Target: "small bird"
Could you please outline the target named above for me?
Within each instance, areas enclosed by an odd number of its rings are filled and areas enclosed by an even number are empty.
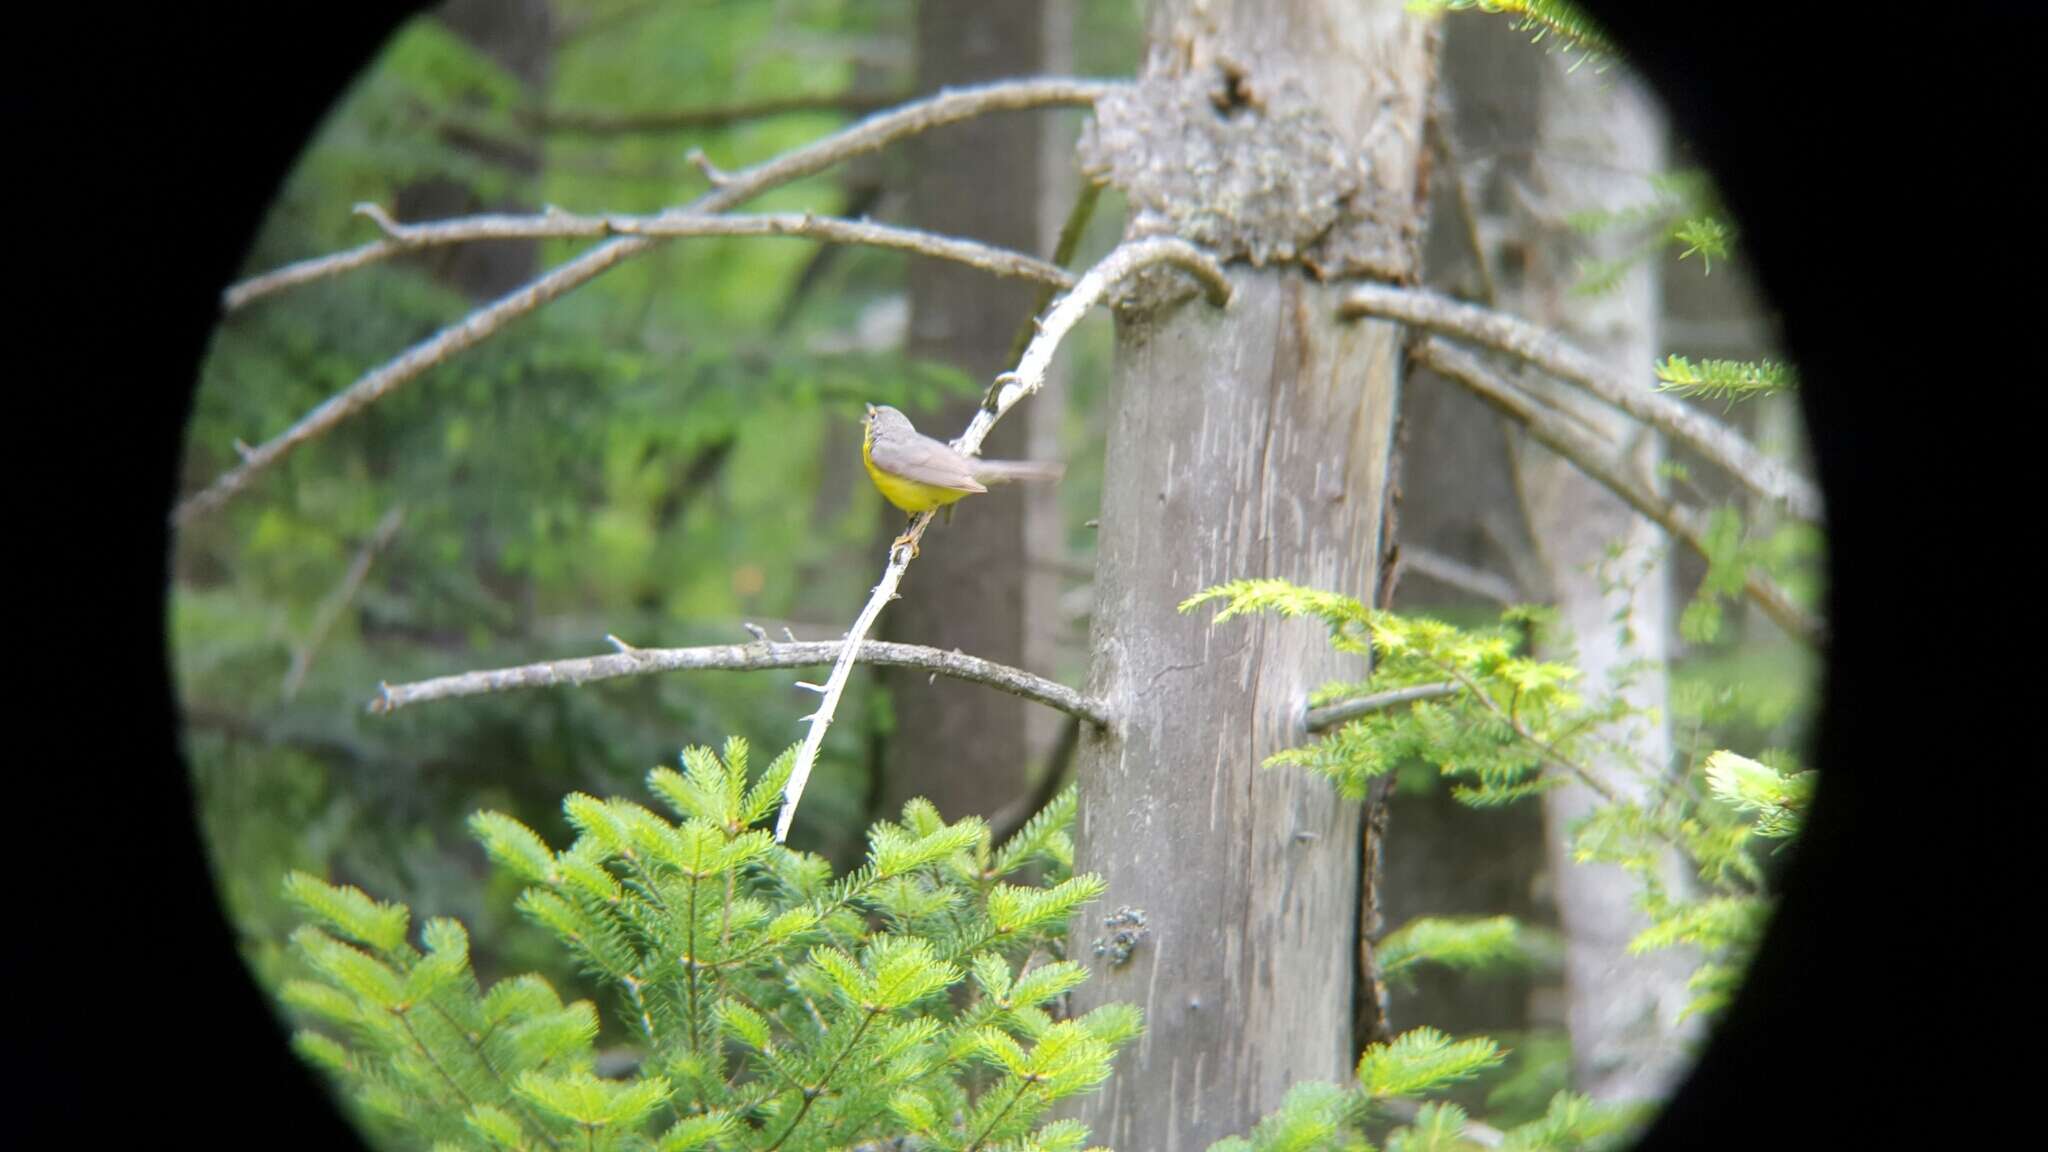
[[[985,460],[959,452],[945,442],[918,433],[908,418],[893,407],[869,404],[866,413],[862,459],[876,487],[891,504],[912,515],[946,507],[968,495],[986,492],[989,485],[1013,482],[1055,481],[1063,474],[1063,465],[1049,462]],[[908,541],[907,531],[894,542],[899,545]]]

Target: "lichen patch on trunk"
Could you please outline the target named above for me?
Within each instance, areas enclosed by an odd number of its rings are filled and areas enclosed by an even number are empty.
[[[1345,140],[1299,84],[1285,77],[1269,82],[1243,64],[1183,49],[1156,49],[1138,83],[1101,101],[1078,143],[1081,164],[1090,177],[1120,189],[1130,202],[1134,233],[1161,232],[1177,235],[1228,259],[1254,264],[1299,263],[1322,281],[1356,276],[1406,282],[1417,265],[1418,226],[1409,198],[1388,195],[1373,178],[1364,154]]]

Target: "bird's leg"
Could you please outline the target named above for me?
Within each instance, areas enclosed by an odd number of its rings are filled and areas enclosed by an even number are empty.
[[[914,560],[918,554],[918,547],[913,535],[916,524],[916,515],[912,513],[909,523],[904,531],[892,542],[891,551],[908,544],[912,547],[911,556]]]

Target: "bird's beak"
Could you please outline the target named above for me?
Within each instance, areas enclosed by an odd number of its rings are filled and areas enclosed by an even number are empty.
[[[865,405],[865,419],[871,420],[875,414],[876,410],[876,406],[870,403]]]

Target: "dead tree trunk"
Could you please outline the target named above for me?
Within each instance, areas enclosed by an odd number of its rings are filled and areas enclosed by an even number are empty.
[[[1567,336],[1620,372],[1645,380],[1658,349],[1659,283],[1655,261],[1639,263],[1607,292],[1575,293],[1583,257],[1612,258],[1636,240],[1627,236],[1595,237],[1592,254],[1563,221],[1572,212],[1633,206],[1654,194],[1645,176],[1663,169],[1664,120],[1649,89],[1627,74],[1574,70],[1560,55],[1546,52],[1536,89],[1536,129],[1530,179],[1534,210],[1525,279],[1508,293],[1508,308]],[[1528,525],[1589,696],[1616,692],[1659,718],[1632,722],[1624,737],[1641,764],[1635,771],[1616,761],[1594,765],[1625,797],[1645,799],[1652,785],[1641,773],[1666,774],[1672,754],[1666,671],[1675,622],[1669,539],[1569,462],[1526,442],[1518,453],[1519,485]],[[1575,781],[1544,796],[1551,872],[1566,944],[1566,983],[1575,1087],[1600,1099],[1662,1097],[1685,1067],[1676,1018],[1685,1004],[1690,958],[1677,950],[1631,957],[1626,945],[1648,923],[1635,905],[1639,882],[1615,866],[1581,866],[1570,861],[1569,831],[1598,801]],[[1632,464],[1648,477],[1661,457],[1660,443],[1611,412],[1562,394],[1558,398],[1632,448]]]
[[[882,674],[898,718],[882,761],[881,816],[890,817],[910,797],[925,796],[949,819],[992,815],[1029,788],[1032,763],[1026,725],[1033,705],[1008,695],[908,669]],[[1026,608],[1051,603],[1053,594],[1026,595],[1034,570],[1027,562],[1027,491],[1012,489],[981,498],[938,529],[946,545],[932,550],[911,579],[917,588],[893,609],[885,631],[890,639],[964,650],[1012,666],[1028,666],[1026,633],[1053,622],[1033,619]],[[1008,248],[1040,253],[1043,116],[981,118],[920,140],[911,193],[912,224],[945,234],[969,236]],[[984,382],[1006,367],[1019,317],[1031,314],[1036,289],[1022,282],[996,279],[949,261],[914,261],[909,268],[910,355],[948,362]],[[1045,14],[1040,0],[920,0],[917,11],[918,89],[923,91],[1040,71],[1045,47]],[[993,433],[984,451],[992,458],[1019,458],[1029,451],[1037,407],[1027,406]],[[966,425],[980,398],[962,397],[924,420],[934,436]],[[891,535],[903,527],[901,512],[884,507]]]
[[[1150,57],[1136,91],[1102,105],[1083,147],[1084,161],[1127,194],[1136,230],[1164,229],[1265,268],[1233,267],[1236,297],[1226,312],[1162,298],[1156,283],[1120,306],[1091,638],[1090,690],[1115,710],[1115,730],[1085,738],[1077,766],[1082,798],[1075,863],[1108,881],[1102,908],[1075,927],[1073,950],[1097,975],[1074,994],[1076,1011],[1113,999],[1142,1004],[1148,1029],[1105,1090],[1080,1107],[1097,1141],[1123,1148],[1194,1151],[1247,1128],[1301,1078],[1344,1079],[1351,1061],[1360,850],[1359,810],[1318,779],[1259,767],[1272,751],[1304,742],[1304,698],[1321,682],[1363,671],[1332,656],[1320,626],[1298,621],[1239,621],[1216,628],[1175,606],[1194,591],[1237,577],[1275,576],[1372,599],[1378,584],[1401,348],[1395,327],[1341,323],[1327,275],[1412,276],[1422,121],[1434,39],[1396,0],[1162,0],[1149,13]],[[1120,907],[1137,946],[1091,953]]]

